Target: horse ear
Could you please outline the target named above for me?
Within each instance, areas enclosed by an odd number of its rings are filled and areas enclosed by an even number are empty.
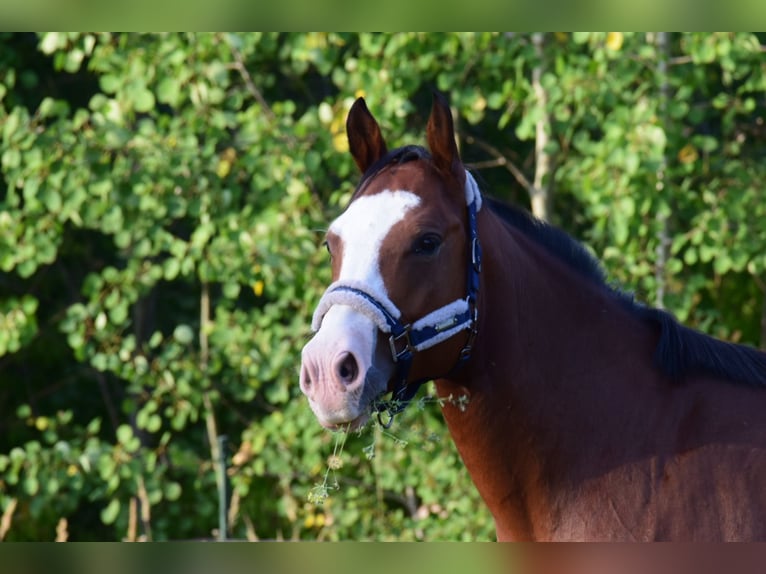
[[[461,178],[461,162],[455,139],[453,119],[448,103],[443,96],[434,91],[431,113],[427,125],[427,140],[430,151],[437,168],[446,173],[454,175],[459,179]]]
[[[365,100],[361,96],[354,103],[350,109],[346,123],[346,128],[350,151],[361,172],[365,173],[372,164],[386,154],[387,148],[378,124],[366,106]]]

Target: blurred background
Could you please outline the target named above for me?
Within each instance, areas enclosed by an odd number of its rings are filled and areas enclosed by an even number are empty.
[[[579,238],[602,260],[610,279],[646,303],[667,308],[688,325],[727,340],[766,348],[766,35],[743,33],[612,33],[335,34],[331,33],[165,34],[0,33],[0,540],[493,540],[494,527],[451,442],[436,404],[426,399],[406,411],[388,432],[375,425],[341,443],[318,426],[297,385],[300,351],[309,334],[311,312],[330,279],[328,258],[322,246],[324,228],[345,206],[358,178],[345,138],[344,119],[355,97],[364,96],[391,147],[423,141],[433,89],[446,93],[454,110],[461,154],[487,194],[524,206]]]

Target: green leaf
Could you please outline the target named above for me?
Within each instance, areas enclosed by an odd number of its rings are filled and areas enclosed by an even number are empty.
[[[154,108],[155,104],[155,98],[152,92],[145,88],[137,91],[133,95],[133,100],[136,111],[141,112],[148,112]]]
[[[153,414],[148,417],[145,428],[149,432],[153,433],[157,432],[161,429],[162,425],[162,419],[158,414]]]
[[[181,485],[176,482],[169,482],[165,484],[164,491],[164,496],[166,500],[171,501],[175,501],[179,499],[182,493],[182,489]]]
[[[23,295],[21,302],[21,307],[25,314],[30,315],[34,314],[37,309],[39,304],[38,299],[33,296],[29,295]]]
[[[171,281],[175,279],[178,275],[180,271],[181,267],[180,261],[175,258],[170,258],[165,261],[163,265],[163,272],[165,280]]]
[[[115,94],[122,85],[123,81],[119,76],[112,74],[105,74],[107,75],[102,75],[99,79],[100,86],[103,91],[108,94]]]
[[[157,97],[160,102],[173,106],[178,105],[181,90],[180,83],[175,77],[166,77],[159,81],[157,88]]]
[[[173,335],[174,339],[181,344],[186,345],[191,344],[194,339],[194,334],[192,329],[187,325],[178,325],[174,330]]]
[[[20,118],[21,111],[17,109],[5,117],[3,126],[2,133],[3,140],[7,142],[11,140],[11,138],[15,132],[19,129],[21,123]]]
[[[44,204],[49,211],[53,213],[58,213],[61,209],[62,205],[62,201],[61,196],[56,190],[46,187],[43,193],[42,198]]]
[[[713,264],[714,270],[716,274],[721,275],[725,274],[731,269],[732,265],[732,261],[728,254],[723,253],[719,253],[716,257]]]
[[[43,53],[49,55],[67,43],[63,33],[55,32],[49,32],[44,34],[40,43],[40,48]]]
[[[19,167],[21,163],[21,154],[19,150],[14,148],[10,148],[5,150],[2,155],[2,166],[9,170],[14,169]]]
[[[240,290],[240,284],[238,283],[228,282],[223,284],[223,292],[224,296],[230,299],[235,299],[239,296]]]
[[[107,525],[113,524],[116,520],[120,510],[120,501],[117,499],[112,499],[108,504],[101,512],[100,516],[103,523]]]
[[[119,443],[124,445],[129,443],[133,436],[133,431],[131,427],[126,424],[121,424],[116,430],[116,435]]]
[[[23,483],[23,487],[26,494],[30,496],[36,496],[39,490],[40,484],[37,476],[33,475],[29,475],[25,477]]]

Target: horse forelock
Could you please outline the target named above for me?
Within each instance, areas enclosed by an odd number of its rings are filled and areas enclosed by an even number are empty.
[[[421,146],[415,145],[406,145],[392,150],[388,152],[372,164],[363,174],[352,196],[352,201],[358,197],[365,188],[369,185],[371,181],[385,169],[391,166],[398,165],[421,159],[431,161],[431,156],[427,149]]]

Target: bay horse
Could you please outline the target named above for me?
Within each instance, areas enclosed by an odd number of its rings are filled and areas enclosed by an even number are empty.
[[[427,148],[411,145],[388,151],[378,124],[360,97],[351,108],[346,125],[350,151],[363,176],[346,210],[330,226],[326,236],[334,279],[317,306],[311,323],[315,334],[302,351],[300,386],[320,424],[331,429],[359,428],[376,413],[391,417],[405,407],[423,381],[433,380],[442,403],[443,416],[469,474],[493,516],[498,540],[666,540],[687,541],[766,540],[766,353],[721,341],[679,324],[669,313],[640,304],[608,283],[599,262],[570,236],[521,210],[484,197],[458,155],[451,113],[443,97],[436,95],[426,128]]]

